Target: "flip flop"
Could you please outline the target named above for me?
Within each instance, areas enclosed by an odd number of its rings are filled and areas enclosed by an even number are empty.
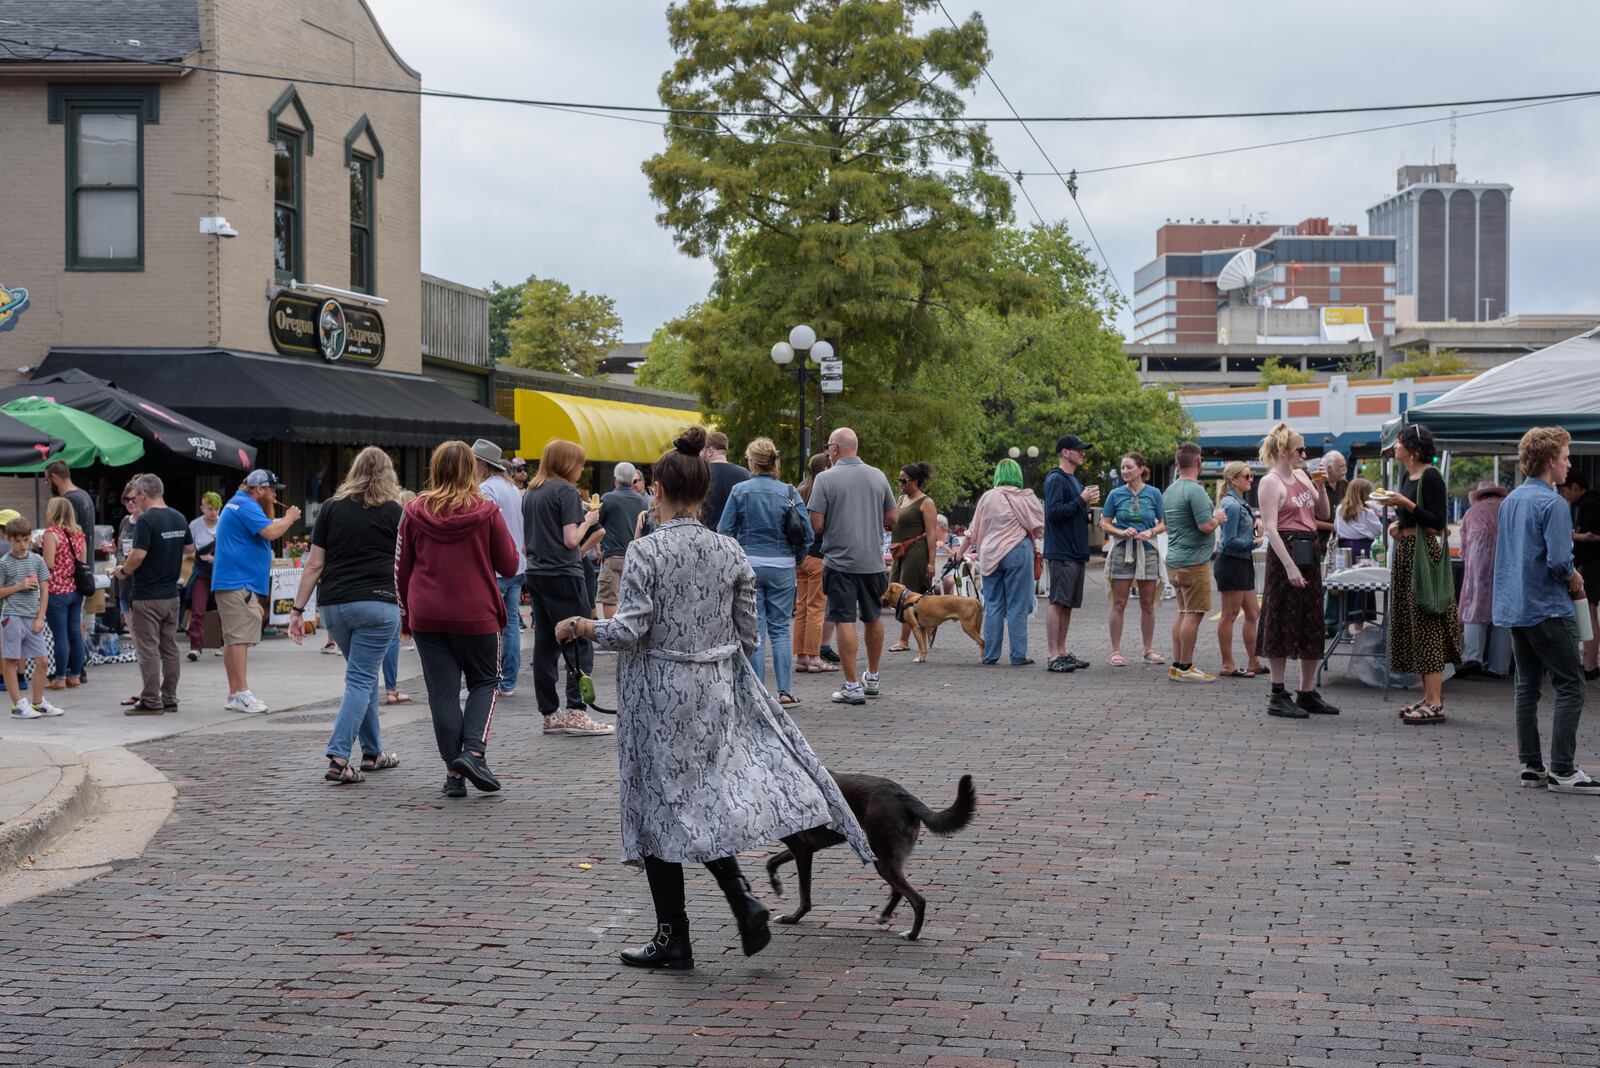
[[[391,692],[386,695],[385,703],[391,705],[411,703],[412,699],[411,696],[401,692]]]
[[[120,707],[131,707],[139,705],[142,700],[142,695],[134,695],[120,701]]]
[[[886,648],[885,652],[897,652],[910,651],[909,645],[897,643]]]
[[[1235,668],[1233,671],[1225,673],[1220,677],[1229,678],[1235,678],[1250,679],[1256,677],[1254,672],[1247,671],[1241,668]]]

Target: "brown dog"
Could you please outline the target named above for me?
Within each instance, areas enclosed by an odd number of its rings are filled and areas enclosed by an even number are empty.
[[[918,645],[919,652],[914,662],[925,662],[939,625],[953,619],[958,621],[963,631],[977,643],[981,654],[983,643],[982,625],[983,605],[975,598],[944,595],[924,595],[910,592],[900,583],[889,583],[880,604],[896,611],[910,626]]]

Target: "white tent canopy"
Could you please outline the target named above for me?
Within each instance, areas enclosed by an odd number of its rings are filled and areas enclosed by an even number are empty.
[[[1390,442],[1402,424],[1424,423],[1432,430],[1440,446],[1464,451],[1477,447],[1488,449],[1513,448],[1524,432],[1533,426],[1558,425],[1572,433],[1574,451],[1600,452],[1600,328],[1490,369],[1448,392],[1406,412],[1404,416],[1385,427],[1384,442]]]

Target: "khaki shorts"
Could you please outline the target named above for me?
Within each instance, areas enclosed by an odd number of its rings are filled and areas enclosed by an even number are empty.
[[[1178,568],[1169,568],[1168,578],[1177,595],[1177,611],[1181,613],[1210,613],[1212,605],[1211,590],[1212,569],[1208,562]]]
[[[615,555],[604,558],[599,572],[596,602],[601,604],[614,606],[618,604],[620,591],[620,579],[625,559],[625,555]]]
[[[242,589],[218,591],[214,594],[221,623],[224,646],[244,645],[249,646],[260,643],[263,624],[262,601],[253,591]]]

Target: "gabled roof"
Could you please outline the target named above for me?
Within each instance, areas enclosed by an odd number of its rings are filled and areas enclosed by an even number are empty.
[[[109,62],[80,52],[102,53],[133,61],[169,61],[182,59],[201,48],[197,0],[117,0],[113,3],[96,0],[0,0],[0,37],[29,42],[34,48],[8,44],[0,52],[0,64],[52,62],[77,63]],[[51,50],[72,49],[78,52]]]

